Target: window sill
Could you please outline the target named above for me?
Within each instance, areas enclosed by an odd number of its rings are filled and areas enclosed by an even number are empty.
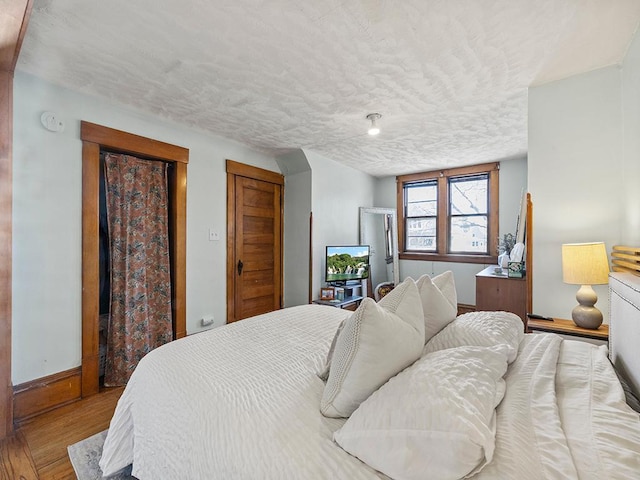
[[[401,260],[430,261],[460,263],[483,264],[497,264],[497,256],[487,255],[454,254],[419,253],[418,252],[403,252],[398,255]]]

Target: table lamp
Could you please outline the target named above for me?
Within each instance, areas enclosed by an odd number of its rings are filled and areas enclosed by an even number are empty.
[[[562,244],[563,283],[582,285],[575,296],[579,304],[572,311],[572,319],[577,326],[589,329],[596,329],[602,324],[603,318],[602,312],[594,306],[597,301],[597,296],[591,285],[608,283],[609,266],[605,246],[603,242],[587,243]]]

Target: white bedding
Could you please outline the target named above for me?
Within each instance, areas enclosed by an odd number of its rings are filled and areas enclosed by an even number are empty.
[[[329,345],[339,324],[349,312],[330,307],[307,305],[271,313],[175,341],[152,352],[141,361],[123,394],[113,417],[100,464],[105,474],[111,474],[133,462],[133,475],[142,480],[183,479],[289,479],[369,479],[386,477],[345,452],[331,438],[346,420],[324,418],[319,410],[324,384],[316,374],[322,370]],[[525,335],[517,359],[507,368],[505,397],[497,409],[497,433],[493,459],[474,479],[640,478],[640,422],[637,415],[625,405],[621,389],[606,358],[606,350],[584,343],[565,341],[552,334]]]
[[[319,409],[324,384],[316,375],[324,366],[330,343],[340,322],[351,312],[327,306],[305,305],[248,319],[172,342],[144,357],[131,378],[117,406],[104,447],[100,465],[106,477],[133,462],[133,475],[141,480],[184,479],[342,478],[367,479],[384,477],[335,445],[331,436],[346,420],[324,418]]]
[[[638,415],[625,404],[624,395],[612,367],[607,358],[607,348],[577,341],[567,341],[554,334],[529,334],[523,339],[518,356],[506,374],[506,395],[497,409],[496,448],[493,461],[475,477],[482,480],[507,479],[529,480],[558,479],[640,479],[640,421]]]
[[[427,471],[430,479],[455,480],[481,470],[491,460],[495,446],[495,410],[505,394],[504,375],[507,369],[508,348],[505,344],[492,347],[463,346],[439,351],[426,355],[391,379],[360,405],[334,437],[340,446],[366,463],[391,477],[409,480],[423,480]]]

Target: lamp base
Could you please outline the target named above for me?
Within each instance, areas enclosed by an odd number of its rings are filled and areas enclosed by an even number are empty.
[[[572,320],[579,327],[587,329],[598,329],[603,321],[603,316],[600,310],[595,307],[585,307],[578,305],[572,311]]]
[[[594,306],[597,300],[597,295],[590,285],[582,285],[576,294],[576,298],[579,303],[572,311],[572,319],[577,326],[587,329],[598,329],[603,321],[603,316],[601,311]]]

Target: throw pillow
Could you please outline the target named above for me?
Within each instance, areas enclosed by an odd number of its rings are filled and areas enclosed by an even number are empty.
[[[476,473],[492,460],[495,444],[495,409],[505,395],[505,382],[503,376],[507,369],[507,346],[500,346],[488,348],[467,346],[433,353],[422,358],[390,380],[364,402],[334,435],[334,440],[345,450],[370,466],[392,478],[417,479],[431,478],[444,480],[465,478]]]
[[[517,355],[521,341],[524,337],[523,323],[519,317],[513,313],[498,311],[493,312],[485,311],[467,313],[458,317],[444,328],[425,345],[423,355],[437,351],[467,345],[488,347],[501,344],[507,344],[510,348],[509,363],[513,362]]]
[[[421,354],[424,341],[424,324],[422,308],[417,288],[413,280],[408,279],[393,290],[378,303],[369,298],[365,298],[354,314],[345,320],[343,328],[337,336],[328,378],[323,394],[320,408],[323,415],[330,417],[348,417],[361,403],[390,378],[414,362]]]
[[[425,344],[436,334],[456,318],[457,314],[457,297],[453,274],[451,271],[447,271],[433,278],[433,279],[426,275],[421,276],[416,283],[419,290],[423,308],[425,328]]]

